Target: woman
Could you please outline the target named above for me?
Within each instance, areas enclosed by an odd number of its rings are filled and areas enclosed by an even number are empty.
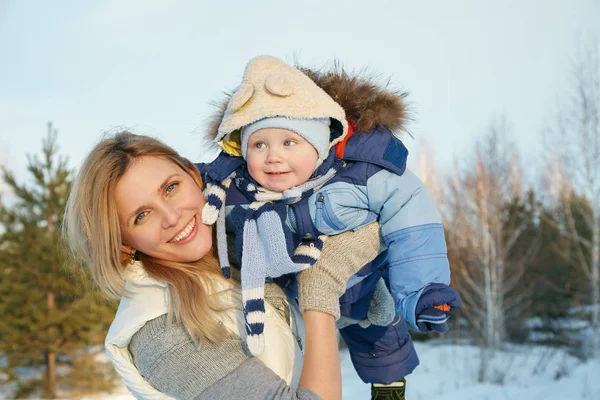
[[[73,254],[90,268],[95,282],[109,296],[121,298],[119,309],[106,340],[107,352],[121,378],[136,397],[147,399],[187,398],[194,399],[238,398],[313,399],[341,399],[341,378],[334,317],[325,311],[338,306],[339,296],[344,292],[347,279],[363,265],[375,257],[379,248],[378,226],[369,226],[356,233],[351,233],[328,239],[318,264],[299,275],[300,292],[311,292],[310,296],[300,298],[301,318],[294,302],[288,302],[279,287],[271,284],[267,290],[265,334],[268,346],[259,358],[251,358],[242,346],[246,329],[236,284],[222,276],[214,251],[212,229],[200,222],[199,213],[205,203],[200,176],[195,166],[166,145],[152,138],[122,132],[99,143],[84,161],[71,193],[65,214],[65,234]],[[305,329],[305,343],[301,340]],[[355,249],[348,255],[347,248]],[[327,264],[327,272],[321,266]]]

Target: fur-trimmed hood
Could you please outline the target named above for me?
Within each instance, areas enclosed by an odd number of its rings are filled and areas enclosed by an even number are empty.
[[[340,65],[336,65],[328,70],[316,70],[299,66],[295,66],[309,77],[338,103],[343,107],[347,117],[354,117],[357,122],[356,133],[368,132],[377,126],[384,126],[395,132],[406,131],[406,124],[409,117],[409,110],[405,100],[407,93],[394,90],[385,85],[379,84],[376,79],[363,73],[353,74],[348,73]],[[222,101],[214,103],[217,109],[209,121],[207,135],[211,140],[217,136],[218,128],[222,121],[229,101],[234,91],[226,93]]]

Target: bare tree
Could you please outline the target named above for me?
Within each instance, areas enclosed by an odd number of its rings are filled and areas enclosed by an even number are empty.
[[[535,240],[527,246],[522,246],[526,231],[532,225],[531,204],[527,215],[527,198],[522,179],[520,161],[514,147],[508,140],[508,128],[505,119],[492,124],[484,137],[476,143],[472,159],[462,168],[457,167],[453,176],[449,177],[448,187],[445,194],[443,212],[450,258],[455,272],[455,281],[463,299],[463,313],[480,335],[483,351],[480,372],[480,380],[485,380],[488,372],[489,361],[495,349],[502,348],[506,337],[506,312],[522,302],[527,293],[519,290],[525,266],[539,247]],[[527,250],[518,257],[513,255],[516,245]],[[520,207],[511,207],[518,203]]]
[[[548,171],[552,171],[547,186],[555,201],[558,213],[558,224],[562,234],[571,240],[574,251],[565,251],[562,255],[565,259],[579,265],[589,281],[590,293],[590,320],[592,328],[591,353],[592,358],[598,356],[600,333],[600,65],[599,61],[600,46],[595,42],[581,50],[574,63],[570,96],[564,98],[554,126],[546,130],[544,137],[548,139],[546,145],[548,156],[547,161]],[[584,197],[590,206],[579,211],[584,213],[583,223],[578,223],[573,209],[575,197]]]
[[[439,208],[443,207],[444,188],[442,180],[436,169],[434,152],[428,141],[424,137],[419,137],[418,156],[418,174],[420,178],[426,186],[431,194],[434,201]]]

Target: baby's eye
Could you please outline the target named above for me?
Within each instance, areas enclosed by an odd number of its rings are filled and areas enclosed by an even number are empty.
[[[136,224],[141,221],[146,217],[147,213],[146,212],[142,212],[136,216],[134,223],[136,223]]]
[[[255,143],[254,147],[260,149],[260,148],[264,148],[265,146],[266,145],[262,142],[258,142],[256,143]]]
[[[296,143],[295,142],[291,140],[287,140],[284,142],[284,146],[292,146]]]

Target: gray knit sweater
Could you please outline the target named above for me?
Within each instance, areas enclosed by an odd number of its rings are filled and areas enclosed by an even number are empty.
[[[270,369],[259,360],[250,356],[244,349],[240,337],[232,335],[219,345],[204,343],[199,350],[183,326],[175,323],[171,324],[167,323],[167,316],[164,315],[146,323],[132,338],[129,347],[135,366],[146,380],[159,391],[177,399],[243,399],[247,400],[262,399],[287,399],[316,400],[321,398],[313,392],[304,388],[294,389],[289,386]]]

